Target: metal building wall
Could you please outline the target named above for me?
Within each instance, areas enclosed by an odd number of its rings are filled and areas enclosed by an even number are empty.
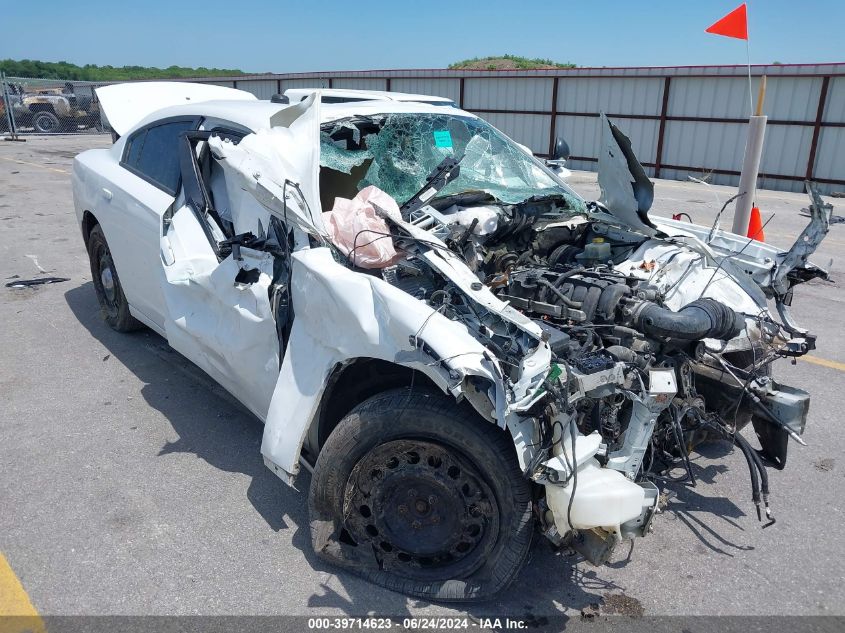
[[[749,107],[746,69],[743,65],[651,68],[582,68],[567,70],[510,71],[396,70],[246,76],[203,80],[248,90],[263,99],[288,88],[307,87],[387,90],[443,96],[454,100],[462,107],[481,116],[538,155],[549,155],[555,136],[565,137],[572,150],[571,166],[576,169],[595,170],[600,134],[598,113],[604,111],[631,139],[634,149],[650,175],[674,179],[707,176],[713,183],[736,185],[742,160]],[[753,68],[755,95],[760,75],[768,76],[765,112],[769,118],[759,183],[763,188],[798,191],[807,177],[821,183],[823,192],[845,189],[845,64],[759,65]]]

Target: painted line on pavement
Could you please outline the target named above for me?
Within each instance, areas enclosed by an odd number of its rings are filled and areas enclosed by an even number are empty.
[[[807,355],[798,357],[798,359],[818,365],[845,372],[845,363],[842,363],[814,356]]]
[[[36,167],[58,173],[69,174],[70,172],[66,170],[51,167],[36,163],[5,157],[0,157],[0,160],[3,160],[24,165]]]
[[[5,557],[0,552],[0,633],[22,633],[28,631],[35,633],[46,633],[44,622],[33,605],[28,595],[14,572]]]

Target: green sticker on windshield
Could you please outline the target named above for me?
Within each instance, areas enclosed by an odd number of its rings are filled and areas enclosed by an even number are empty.
[[[453,146],[451,134],[449,130],[434,130],[433,132],[435,147],[452,148]]]

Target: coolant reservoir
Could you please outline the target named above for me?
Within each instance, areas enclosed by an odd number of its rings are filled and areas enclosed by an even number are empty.
[[[607,263],[611,258],[611,248],[609,243],[605,242],[603,238],[597,237],[585,246],[584,251],[575,257],[581,263],[587,266],[594,266]]]
[[[610,531],[618,530],[621,524],[640,516],[646,503],[644,489],[628,479],[618,471],[602,468],[596,458],[591,458],[583,464],[579,463],[577,471],[577,485],[571,511],[572,527],[578,529],[587,529],[602,526]],[[558,531],[562,534],[568,532],[567,513],[573,483],[571,479],[567,486],[545,484],[547,503],[552,511]]]

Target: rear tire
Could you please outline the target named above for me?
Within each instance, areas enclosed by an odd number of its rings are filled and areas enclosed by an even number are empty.
[[[59,119],[54,113],[47,111],[38,111],[33,116],[33,126],[36,132],[46,134],[59,132],[61,128],[61,123]]]
[[[331,433],[317,460],[309,494],[309,508],[312,543],[318,555],[390,590],[430,600],[462,601],[483,599],[501,591],[516,577],[528,554],[533,528],[530,486],[519,470],[511,438],[507,433],[480,418],[473,410],[441,395],[404,389],[380,393],[354,408]]]
[[[137,320],[130,314],[129,305],[123,292],[111,254],[103,232],[100,225],[95,225],[89,235],[87,246],[93,283],[104,321],[113,329],[119,332],[130,332],[142,328],[143,324]]]

